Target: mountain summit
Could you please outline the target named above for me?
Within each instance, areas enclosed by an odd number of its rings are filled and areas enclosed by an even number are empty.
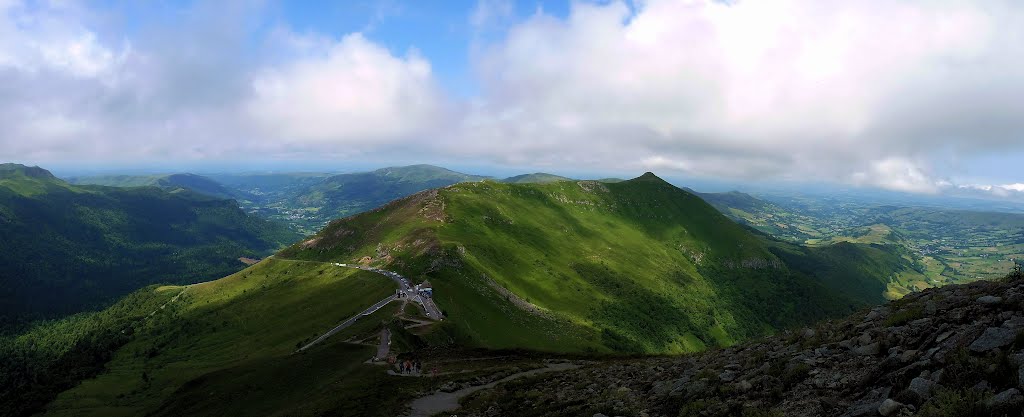
[[[573,181],[573,179],[552,174],[537,172],[539,173],[525,174],[519,175],[503,179],[502,182],[511,183],[547,183],[563,181]]]
[[[638,177],[634,178],[628,181],[639,182],[650,182],[663,183],[667,184],[669,183],[656,175],[652,172],[646,172]]]
[[[55,177],[47,170],[37,166],[31,166],[31,167],[20,164],[8,163],[0,164],[0,176],[8,177],[14,175],[23,175],[27,177],[43,179],[54,179]]]

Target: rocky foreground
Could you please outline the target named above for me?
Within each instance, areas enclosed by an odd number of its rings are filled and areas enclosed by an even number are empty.
[[[823,323],[816,327],[792,331],[764,340],[689,356],[614,360],[574,370],[511,382],[478,394],[465,401],[459,416],[551,416],[958,416],[1022,416],[1024,375],[1024,277],[1017,275],[997,280],[927,290],[843,320]]]

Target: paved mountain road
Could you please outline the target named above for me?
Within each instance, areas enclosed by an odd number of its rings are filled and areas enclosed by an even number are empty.
[[[303,351],[323,341],[351,325],[361,318],[372,314],[392,301],[403,299],[414,301],[422,307],[428,318],[439,321],[443,319],[441,312],[431,298],[422,294],[420,285],[412,286],[407,278],[395,272],[372,267],[339,263],[334,263],[274,258],[287,261],[298,262],[327,263],[339,267],[358,269],[384,275],[397,283],[399,288],[395,295],[390,296],[380,301],[358,314],[347,319],[314,340],[298,349],[297,353]],[[382,343],[378,350],[378,358],[384,358],[380,353],[382,348],[386,357],[390,344],[390,332],[386,328],[382,334]]]
[[[297,350],[299,351],[303,351],[324,340],[356,322],[358,319],[372,314],[389,303],[398,299],[397,295],[392,295],[378,302],[369,308],[358,314],[344,321],[308,344]]]
[[[423,309],[428,318],[439,321],[443,319],[442,313],[436,305],[431,297],[426,296],[421,293],[420,285],[412,286],[407,278],[395,272],[372,267],[340,263],[333,263],[334,266],[358,269],[383,275],[392,279],[400,286],[399,292],[409,299],[420,305]]]

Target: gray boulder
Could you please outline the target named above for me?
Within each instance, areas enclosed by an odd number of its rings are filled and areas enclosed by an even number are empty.
[[[1018,406],[1024,403],[1024,395],[1022,395],[1020,391],[1015,388],[1011,388],[997,394],[985,402],[989,408],[998,410]]]
[[[1018,332],[1010,329],[999,327],[989,327],[968,347],[972,352],[981,353],[987,352],[993,349],[1006,346],[1012,343],[1016,337]]]
[[[879,342],[875,342],[862,346],[858,347],[854,349],[854,353],[864,356],[871,356],[880,354],[881,347]]]
[[[912,380],[908,388],[912,392],[918,396],[923,401],[924,401],[930,398],[934,387],[936,385],[933,381],[921,377],[917,377]]]
[[[903,404],[896,401],[890,398],[883,401],[878,408],[878,413],[886,417],[893,416],[897,414],[904,406]]]
[[[979,297],[976,301],[979,303],[984,304],[997,304],[1002,302],[1002,297],[994,296],[990,295],[986,295],[986,296]]]

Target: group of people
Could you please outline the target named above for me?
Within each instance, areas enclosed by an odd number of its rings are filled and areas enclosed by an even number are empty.
[[[407,359],[402,362],[398,364],[401,373],[420,373],[422,368],[422,364],[420,360],[416,359]]]
[[[423,365],[420,359],[412,359],[408,358],[403,360],[398,358],[393,354],[387,357],[387,362],[398,369],[399,372],[403,374],[414,374],[419,375],[424,372]],[[436,366],[430,370],[430,376],[437,376],[438,369]],[[378,358],[374,358],[375,362]]]

